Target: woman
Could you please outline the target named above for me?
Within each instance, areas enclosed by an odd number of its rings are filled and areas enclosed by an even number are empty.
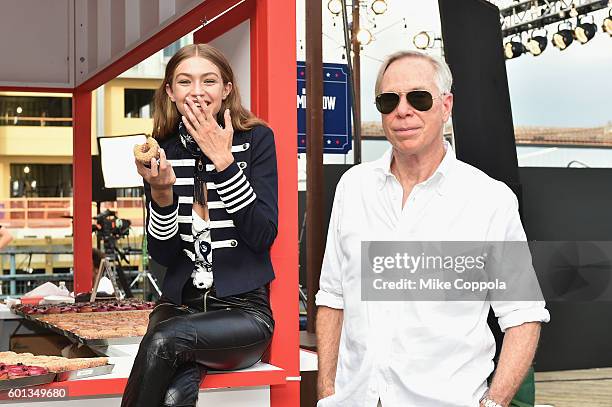
[[[167,267],[162,298],[151,314],[147,333],[143,338],[124,393],[122,406],[191,406],[196,405],[200,382],[208,369],[229,370],[245,368],[257,362],[270,344],[274,323],[269,305],[268,284],[274,277],[269,250],[277,234],[277,174],[274,138],[271,130],[242,106],[231,67],[221,52],[209,45],[196,44],[183,47],[168,62],[163,83],[154,96],[154,137],[160,142],[160,158],[151,160],[150,168],[137,162],[138,171],[143,176],[147,201],[147,235],[150,254],[158,262]]]

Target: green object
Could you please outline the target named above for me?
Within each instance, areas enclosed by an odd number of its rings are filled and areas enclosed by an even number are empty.
[[[533,368],[530,368],[524,380],[511,403],[510,402],[510,407],[534,407],[535,401],[535,381],[534,372]]]

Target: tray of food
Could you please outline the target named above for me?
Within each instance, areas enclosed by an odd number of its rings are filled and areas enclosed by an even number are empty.
[[[7,377],[13,376],[22,378],[40,375],[49,374],[53,376],[50,381],[44,382],[35,382],[33,379],[28,386],[46,383],[53,381],[62,381],[79,379],[107,374],[112,372],[114,365],[108,363],[108,357],[74,358],[68,358],[57,356],[35,355],[28,353],[0,352],[0,369],[2,365],[7,366]],[[10,373],[12,365],[14,372]],[[12,387],[24,387],[22,385]],[[22,383],[29,383],[25,381]]]
[[[126,301],[100,302],[72,304],[58,304],[50,306],[17,306],[13,308],[14,312],[50,330],[63,335],[76,342],[92,346],[102,346],[139,343],[147,328],[149,315],[155,304],[150,302]]]
[[[13,364],[7,364],[0,361],[0,391],[4,391],[16,388],[26,387],[52,383],[56,378],[56,374],[43,367],[26,365],[21,363]]]

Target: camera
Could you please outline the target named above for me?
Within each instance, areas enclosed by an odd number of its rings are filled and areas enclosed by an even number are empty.
[[[95,217],[96,223],[92,227],[92,231],[101,234],[102,238],[110,238],[119,239],[128,236],[131,223],[131,221],[127,219],[121,219],[116,216],[116,212],[107,209]]]

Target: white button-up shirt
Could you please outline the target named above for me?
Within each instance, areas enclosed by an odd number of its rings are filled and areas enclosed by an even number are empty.
[[[502,330],[531,321],[549,322],[550,317],[543,301],[482,302],[474,301],[361,301],[361,241],[525,241],[526,237],[519,216],[517,198],[506,185],[489,177],[478,169],[456,159],[452,148],[445,142],[446,153],[440,165],[429,179],[415,186],[402,208],[402,187],[390,170],[392,150],[388,150],[381,159],[353,167],[343,175],[337,186],[330,222],[316,305],[344,310],[335,384],[335,394],[319,401],[318,407],[375,407],[380,397],[383,407],[475,407],[487,388],[486,380],[494,368],[495,341],[487,323],[488,310],[491,304]]]

